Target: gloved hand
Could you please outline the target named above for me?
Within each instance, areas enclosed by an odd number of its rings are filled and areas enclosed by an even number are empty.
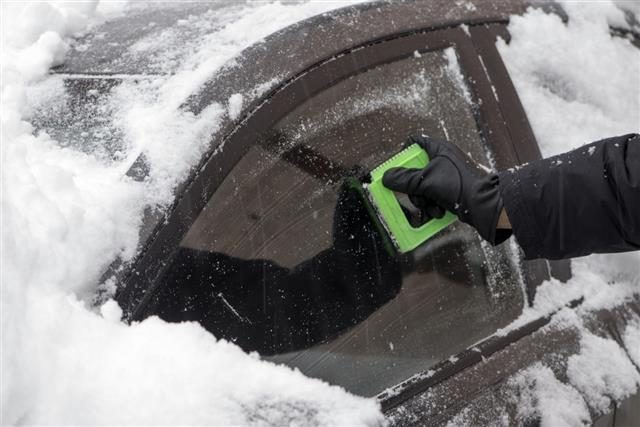
[[[408,144],[418,143],[428,154],[431,162],[423,169],[392,168],[383,175],[383,185],[392,190],[408,194],[413,203],[432,217],[438,218],[443,216],[446,210],[455,213],[460,220],[474,227],[483,238],[495,245],[507,239],[511,234],[510,230],[497,230],[498,222],[503,210],[503,201],[499,189],[498,175],[480,167],[468,156],[451,143],[426,136],[413,136],[408,139]]]

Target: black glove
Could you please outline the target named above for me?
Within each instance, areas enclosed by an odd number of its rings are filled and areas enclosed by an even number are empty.
[[[494,245],[506,240],[512,233],[507,230],[497,230],[498,221],[503,208],[503,201],[499,189],[498,175],[481,169],[477,164],[454,145],[445,141],[423,136],[413,136],[408,139],[408,144],[418,143],[429,154],[430,163],[423,169],[392,168],[384,174],[383,183],[388,189],[408,194],[413,203],[432,217],[439,218],[448,210],[456,214],[460,220],[476,228],[479,234]]]

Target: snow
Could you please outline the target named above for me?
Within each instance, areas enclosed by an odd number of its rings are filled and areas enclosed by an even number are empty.
[[[228,104],[228,112],[230,119],[234,120],[238,118],[242,110],[243,100],[244,100],[242,94],[237,93],[232,95],[229,99]]]
[[[613,340],[604,338],[585,332],[581,338],[581,350],[579,354],[571,356],[568,361],[567,374],[570,384],[582,393],[589,405],[598,413],[604,413],[608,411],[612,403],[621,401],[635,393],[640,382],[640,375],[621,347]]]
[[[556,14],[545,14],[542,10],[531,9],[523,16],[513,16],[508,27],[513,39],[508,45],[500,39],[497,45],[520,96],[544,156],[554,155],[602,138],[638,131],[640,120],[640,75],[637,71],[640,67],[640,52],[626,39],[610,36],[607,22],[624,22],[623,13],[608,2],[597,2],[587,5],[577,2],[567,2],[562,4],[571,18],[566,26]]]
[[[638,366],[640,366],[640,319],[636,319],[629,323],[626,328],[623,337],[624,344],[627,351],[630,357],[634,363]]]
[[[472,102],[468,87],[466,82],[462,74],[458,60],[456,52],[453,48],[444,49],[444,53],[447,60],[447,71],[449,76],[456,86],[461,92],[468,103]]]
[[[102,271],[116,257],[130,258],[136,251],[138,231],[144,207],[170,204],[175,186],[199,157],[223,116],[239,110],[238,96],[227,105],[211,105],[197,116],[180,108],[182,102],[222,66],[228,66],[241,50],[282,27],[330,9],[346,5],[345,1],[289,4],[256,2],[238,6],[232,12],[215,15],[217,26],[200,22],[204,36],[179,55],[175,50],[157,50],[172,34],[131,47],[130,56],[159,52],[158,63],[167,57],[170,75],[128,79],[111,90],[93,116],[106,122],[106,130],[121,133],[124,143],[113,158],[40,132],[28,121],[35,111],[48,108],[65,93],[60,77],[48,75],[49,68],[62,62],[70,47],[82,50],[71,38],[91,30],[104,21],[127,13],[129,5],[114,2],[52,3],[2,3],[2,182],[1,299],[2,345],[1,424],[234,424],[377,425],[383,421],[376,401],[353,396],[341,389],[304,376],[295,370],[261,361],[255,354],[246,354],[233,344],[218,340],[195,323],[168,324],[154,317],[129,326],[120,321],[122,311],[112,299],[97,309],[90,306]],[[124,173],[141,152],[148,158],[151,170],[149,178],[141,183],[127,178]],[[239,96],[252,98],[272,88],[274,81],[259,83],[251,93]],[[187,23],[197,25],[197,17],[190,17]]]
[[[554,314],[573,301],[584,298],[583,303],[577,308],[578,312],[586,314],[601,309],[610,309],[634,298],[640,293],[640,265],[637,261],[638,253],[628,253],[615,255],[594,255],[571,261],[573,277],[566,283],[562,283],[554,279],[547,281],[537,288],[533,306],[525,309],[519,318],[503,329],[498,331],[497,335],[503,335],[538,318]]]
[[[39,298],[29,308],[30,336],[20,355],[20,367],[27,368],[22,383],[12,389],[4,405],[6,423],[38,424],[44,422],[87,425],[106,421],[110,424],[147,424],[154,422],[173,424],[247,424],[254,418],[281,425],[297,418],[313,424],[358,424],[373,423],[378,420],[375,402],[353,398],[345,392],[308,379],[298,372],[261,361],[254,355],[247,355],[233,344],[213,339],[210,334],[193,322],[169,326],[155,317],[132,327],[90,313],[79,301],[59,295],[60,300]],[[58,348],[42,347],[49,341],[48,336],[55,337]],[[35,317],[45,317],[50,321],[44,323]],[[292,407],[302,413],[290,412]]]
[[[517,419],[519,424],[526,425],[539,419],[541,426],[572,427],[581,427],[590,424],[591,418],[587,405],[579,392],[574,388],[561,382],[550,368],[538,363],[532,366],[516,374],[510,381],[510,386],[517,390],[514,400],[517,410]]]

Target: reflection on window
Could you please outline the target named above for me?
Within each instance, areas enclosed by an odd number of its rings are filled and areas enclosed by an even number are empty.
[[[511,321],[521,311],[522,295],[514,270],[504,252],[483,247],[474,231],[458,222],[408,255],[399,256],[390,251],[371,221],[360,194],[349,187],[347,178],[372,168],[400,150],[408,134],[423,133],[453,140],[480,162],[489,163],[474,118],[471,101],[458,68],[453,49],[417,55],[358,74],[309,99],[285,117],[253,146],[215,193],[183,239],[179,252],[163,279],[164,287],[151,304],[156,313],[169,321],[196,320],[218,337],[234,341],[247,350],[256,350],[269,359],[295,366],[308,375],[319,377],[363,395],[373,395],[462,350]]]

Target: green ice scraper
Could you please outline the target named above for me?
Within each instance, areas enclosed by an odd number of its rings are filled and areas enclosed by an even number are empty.
[[[384,186],[382,182],[382,177],[387,170],[394,167],[415,168],[423,168],[428,164],[429,160],[427,153],[417,144],[413,144],[400,152],[371,171],[370,176],[371,182],[365,185],[369,197],[381,221],[398,250],[403,253],[410,251],[429,239],[458,219],[452,212],[447,212],[443,217],[438,219],[434,218],[417,227],[412,226],[403,211],[395,193]]]

